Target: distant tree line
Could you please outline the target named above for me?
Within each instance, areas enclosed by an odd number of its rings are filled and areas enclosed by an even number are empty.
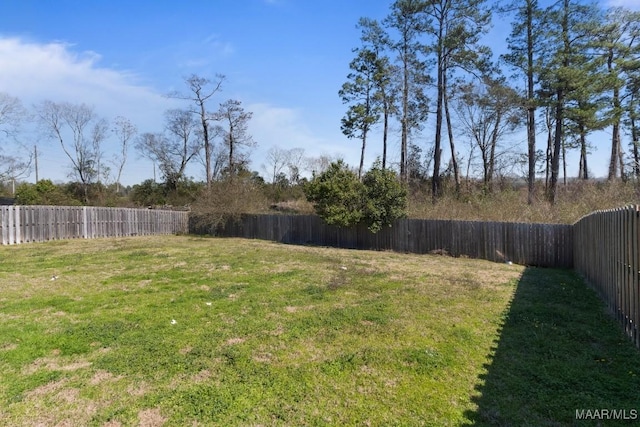
[[[168,93],[168,97],[184,101],[184,107],[167,110],[164,114],[164,128],[151,132],[141,132],[128,118],[119,116],[110,121],[98,115],[92,105],[45,100],[27,110],[18,98],[0,92],[0,191],[8,196],[16,193],[19,202],[33,204],[179,205],[193,203],[216,183],[225,181],[250,182],[260,186],[267,198],[276,202],[285,197],[302,182],[303,173],[326,170],[335,157],[326,155],[315,158],[306,157],[303,148],[282,149],[276,146],[270,148],[262,165],[268,183],[256,172],[250,170],[250,153],[257,143],[247,129],[253,113],[245,110],[240,101],[231,99],[214,104],[226,80],[222,74],[211,79],[192,74],[185,79],[185,91]],[[69,184],[56,184],[38,175],[38,144],[28,147],[20,136],[26,123],[35,124],[41,132],[41,141],[57,145],[68,160]],[[132,149],[139,155],[152,161],[160,176],[138,184],[126,187],[120,182]],[[187,176],[187,166],[199,164],[203,167],[204,183]],[[35,170],[36,184],[19,183]],[[109,141],[114,147],[113,140],[118,148],[106,156],[104,148]],[[293,194],[302,195],[301,187]],[[10,181],[12,189],[6,186]]]

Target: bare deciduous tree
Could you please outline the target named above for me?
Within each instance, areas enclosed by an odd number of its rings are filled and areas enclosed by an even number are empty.
[[[88,202],[88,185],[101,177],[101,145],[104,140],[108,126],[107,122],[96,115],[93,108],[85,104],[57,103],[48,100],[41,103],[36,109],[41,124],[49,136],[58,140],[64,152],[72,163],[72,176],[80,181],[83,187],[85,202]]]
[[[298,184],[300,180],[300,175],[302,168],[303,170],[305,160],[304,156],[305,152],[303,148],[294,148],[289,150],[287,169],[288,167],[288,178],[291,184]]]
[[[514,131],[521,121],[522,115],[521,100],[517,93],[502,81],[485,78],[479,85],[472,83],[464,84],[458,87],[459,96],[455,103],[455,108],[462,132],[475,142],[481,153],[483,173],[483,180],[485,187],[490,190],[496,168],[496,159],[499,154],[496,150],[501,139],[510,132]]]
[[[187,110],[198,118],[204,151],[204,161],[207,186],[209,186],[214,175],[213,170],[215,160],[213,142],[214,137],[210,123],[213,119],[212,115],[207,109],[207,103],[221,88],[226,76],[219,74],[212,80],[193,74],[184,80],[187,85],[190,93],[186,95],[178,92],[173,92],[169,96],[174,98],[192,101],[195,106]]]
[[[21,122],[26,113],[26,112],[19,98],[13,97],[6,93],[0,92],[0,134],[4,135],[4,137],[12,137],[16,135]]]
[[[19,98],[13,97],[6,93],[0,92],[0,152],[5,141],[10,139],[17,143],[17,138],[21,124],[28,115]],[[27,156],[27,159],[7,154],[0,154],[0,181],[8,179],[15,179],[28,173],[31,165],[32,156]]]
[[[129,146],[131,139],[137,134],[137,128],[130,120],[122,116],[118,116],[114,120],[112,131],[118,139],[119,143],[119,152],[113,156],[113,163],[117,170],[116,183],[116,192],[120,193],[120,186],[121,176],[127,159]]]
[[[190,112],[186,110],[172,109],[165,113],[167,135],[160,133],[144,133],[139,136],[136,143],[136,149],[145,157],[157,163],[169,190],[175,190],[180,180],[184,178],[186,168],[190,160],[197,154],[201,147],[194,137],[196,123]]]
[[[224,143],[228,150],[228,170],[229,176],[233,176],[237,171],[239,165],[247,162],[245,154],[240,151],[242,147],[250,148],[255,147],[256,143],[248,132],[248,124],[253,114],[244,110],[240,101],[230,99],[221,104],[218,110],[213,116],[215,120],[221,123],[219,130]]]
[[[306,169],[313,174],[320,174],[324,172],[329,169],[331,163],[337,162],[343,159],[338,156],[334,155],[323,154],[316,157],[309,157],[305,159]]]
[[[266,154],[266,165],[264,166],[266,173],[270,175],[271,179],[271,183],[275,183],[277,177],[287,166],[289,162],[289,150],[283,149],[277,146],[274,146],[269,149]]]

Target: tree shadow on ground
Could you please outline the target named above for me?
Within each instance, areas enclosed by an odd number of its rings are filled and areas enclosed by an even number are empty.
[[[467,425],[496,426],[640,425],[640,353],[608,314],[596,294],[573,271],[535,268],[527,268],[521,277],[510,305],[505,313],[501,331],[485,373],[479,378],[478,395],[473,399],[478,409],[466,413]]]

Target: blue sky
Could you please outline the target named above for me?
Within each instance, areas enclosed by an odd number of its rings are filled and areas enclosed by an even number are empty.
[[[182,105],[162,96],[171,91],[185,89],[183,78],[193,73],[206,77],[221,73],[228,77],[222,91],[211,107],[230,98],[240,100],[245,108],[254,114],[249,130],[258,144],[252,155],[252,169],[262,172],[264,154],[271,146],[304,148],[307,156],[331,155],[342,157],[353,166],[359,162],[359,142],[345,138],[340,131],[340,120],[346,110],[337,94],[349,71],[348,65],[359,42],[358,19],[363,16],[381,19],[387,14],[391,0],[275,0],[107,1],[70,1],[4,0],[0,17],[0,91],[20,98],[27,108],[45,99],[91,104],[100,116],[110,120],[119,115],[129,118],[141,132],[161,131],[163,127],[163,110]],[[26,127],[22,139],[28,146],[38,143],[40,177],[66,182],[69,162],[57,143],[44,137],[34,128]],[[153,177],[153,166],[132,149],[122,180],[124,184],[134,184]],[[487,41],[492,46],[502,45],[509,23],[497,21]],[[604,175],[608,153],[605,145],[592,155],[595,174]],[[372,139],[366,160],[369,165],[381,152],[381,142]],[[188,173],[196,179],[203,179],[202,168],[195,163]],[[115,139],[105,142],[105,155],[108,159],[115,148]],[[637,8],[640,0],[619,0],[619,4]],[[430,144],[432,139],[428,126],[420,144]],[[27,180],[34,181],[34,173]]]

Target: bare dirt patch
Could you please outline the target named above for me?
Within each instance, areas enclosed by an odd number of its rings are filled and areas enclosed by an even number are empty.
[[[179,350],[179,353],[182,355],[186,355],[192,351],[193,349],[193,347],[192,346],[188,346]]]
[[[154,408],[152,409],[143,410],[138,413],[139,423],[139,427],[159,427],[165,424],[167,420],[165,417],[163,417],[159,408]]]
[[[245,338],[235,337],[226,341],[226,344],[229,345],[233,345],[242,343],[246,341],[246,339]]]
[[[0,351],[11,351],[17,349],[17,344],[5,344],[7,345],[0,346]]]
[[[106,381],[110,381],[114,378],[113,374],[107,371],[102,370],[98,370],[94,375],[89,382],[92,385],[98,385]]]
[[[210,371],[206,369],[199,372],[193,376],[192,381],[195,383],[199,383],[204,382],[209,379],[212,375]]]
[[[137,384],[131,385],[127,388],[127,393],[132,396],[140,397],[145,395],[149,390],[150,389],[149,385],[145,382],[144,381]]]
[[[81,360],[66,364],[61,364],[61,362],[58,358],[48,357],[46,358],[41,358],[37,359],[31,364],[27,366],[23,369],[23,373],[28,374],[33,374],[39,370],[46,369],[52,371],[74,371],[92,366],[90,361]]]
[[[59,390],[64,387],[67,381],[66,379],[61,379],[61,380],[50,382],[44,385],[38,387],[28,392],[26,395],[29,398],[37,397],[51,394]]]
[[[252,359],[257,362],[264,363],[268,363],[272,361],[273,357],[274,356],[270,353],[264,352],[263,353],[259,353],[255,355],[254,355]]]

